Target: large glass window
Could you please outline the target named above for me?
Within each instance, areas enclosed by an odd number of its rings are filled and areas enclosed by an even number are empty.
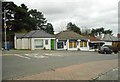
[[[74,48],[78,47],[77,46],[77,42],[73,42],[74,44]]]
[[[80,41],[80,47],[87,47],[87,41]]]
[[[87,42],[85,40],[84,45],[84,47],[87,47]]]
[[[83,41],[80,41],[80,47],[83,47]]]
[[[69,43],[69,48],[76,48],[77,46],[77,42],[72,41],[70,42]]]
[[[69,48],[72,48],[72,42],[69,42]]]
[[[64,48],[63,43],[64,42],[57,42],[57,48],[60,49]]]
[[[35,39],[34,41],[35,45],[34,43],[35,48],[42,48],[43,46],[43,40],[39,39]]]

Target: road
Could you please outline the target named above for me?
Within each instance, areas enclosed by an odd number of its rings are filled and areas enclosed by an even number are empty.
[[[16,51],[12,52],[8,51],[10,52],[3,52],[4,57],[3,55],[2,57],[3,61],[3,67],[2,65],[3,73],[3,79],[5,80],[10,79],[14,79],[18,78],[32,75],[40,73],[47,71],[53,70],[57,68],[64,67],[72,65],[80,64],[88,62],[98,61],[107,60],[118,59],[118,55],[116,54],[99,54],[96,52],[89,52],[73,51],[33,51],[35,52],[27,51],[22,52]]]

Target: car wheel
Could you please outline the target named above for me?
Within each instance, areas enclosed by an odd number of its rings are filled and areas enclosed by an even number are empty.
[[[105,52],[102,53],[105,54]]]
[[[114,52],[116,54],[119,52]]]

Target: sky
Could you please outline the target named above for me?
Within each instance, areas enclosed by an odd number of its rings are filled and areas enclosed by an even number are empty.
[[[59,32],[66,29],[66,26],[68,22],[71,22],[75,24],[81,28],[85,27],[86,28],[90,28],[88,29],[103,27],[106,29],[110,29],[113,30],[113,34],[117,34],[118,32],[118,4],[119,0],[5,0],[8,1],[12,1],[19,6],[23,3],[30,9],[36,9],[44,14],[44,16],[50,24],[51,22],[53,26],[55,32]]]

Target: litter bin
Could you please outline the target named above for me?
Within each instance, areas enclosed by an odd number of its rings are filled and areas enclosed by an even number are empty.
[[[7,50],[10,50],[10,44],[11,43],[7,42]]]

